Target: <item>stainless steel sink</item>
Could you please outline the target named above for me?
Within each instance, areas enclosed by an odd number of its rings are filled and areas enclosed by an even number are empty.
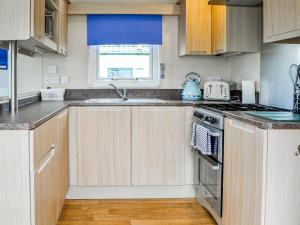
[[[90,104],[110,104],[108,103],[115,104],[123,104],[146,103],[159,103],[164,102],[164,100],[152,98],[134,98],[128,99],[124,101],[123,99],[117,98],[100,98],[98,99],[89,99],[85,101],[85,103]]]

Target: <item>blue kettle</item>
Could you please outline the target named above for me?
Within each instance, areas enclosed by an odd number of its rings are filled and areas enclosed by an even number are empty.
[[[199,74],[192,72],[186,75],[183,92],[182,93],[182,98],[183,100],[192,101],[198,101],[202,99],[202,94],[200,88],[201,79]]]

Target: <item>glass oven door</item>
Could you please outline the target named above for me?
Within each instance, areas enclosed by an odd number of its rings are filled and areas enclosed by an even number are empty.
[[[221,218],[222,214],[222,164],[216,161],[212,158],[208,156],[198,153],[199,165],[199,177],[200,185],[204,187],[204,192],[206,193],[203,193],[204,199],[215,211]]]

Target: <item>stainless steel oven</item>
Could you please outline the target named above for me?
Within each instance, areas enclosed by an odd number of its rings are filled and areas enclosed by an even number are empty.
[[[199,150],[193,149],[195,157],[195,171],[197,175],[196,178],[197,187],[196,185],[197,192],[196,196],[199,203],[207,209],[215,219],[219,225],[221,224],[222,210],[222,202],[223,194],[222,196],[223,186],[223,140],[224,120],[222,114],[221,114],[200,108],[196,108],[194,115],[194,122],[199,125],[204,127],[209,130],[210,134],[218,138],[217,139],[218,150],[213,154],[209,155],[203,154]],[[200,136],[199,138],[204,138]]]

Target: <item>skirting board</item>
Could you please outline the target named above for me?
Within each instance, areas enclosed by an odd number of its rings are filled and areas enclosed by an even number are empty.
[[[71,186],[67,195],[66,199],[129,199],[152,198],[195,198],[196,194],[196,190],[194,185],[186,185],[184,186],[154,186],[144,187],[146,186],[140,187],[87,187]]]

